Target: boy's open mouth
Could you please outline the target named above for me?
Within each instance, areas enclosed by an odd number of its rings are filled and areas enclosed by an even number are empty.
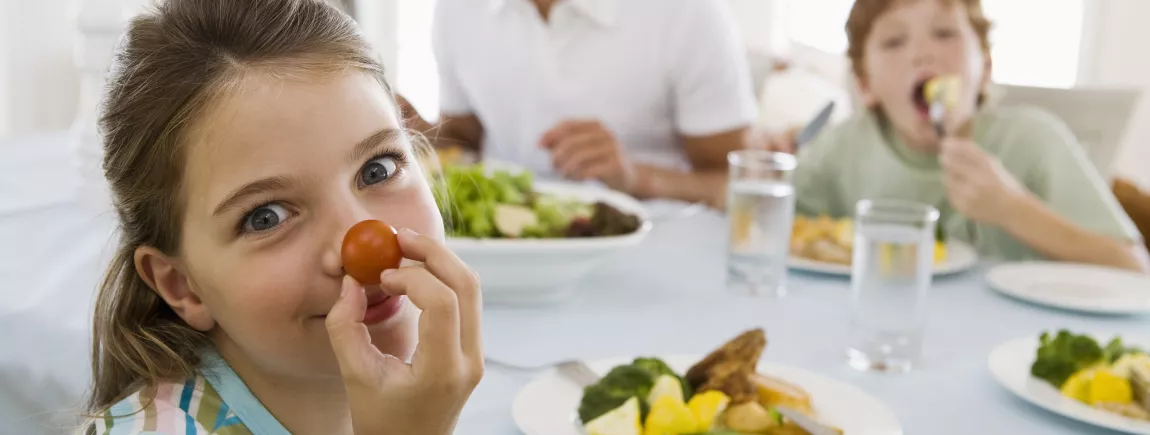
[[[926,85],[933,77],[928,76],[918,80],[912,90],[912,100],[916,109],[921,117],[929,117],[930,103],[926,100],[925,91]]]

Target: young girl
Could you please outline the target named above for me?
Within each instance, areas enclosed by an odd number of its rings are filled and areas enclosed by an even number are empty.
[[[795,179],[798,214],[848,216],[857,202],[864,198],[910,200],[936,206],[942,211],[939,225],[949,237],[974,244],[983,256],[1007,260],[1043,259],[1100,264],[1136,270],[1146,267],[1145,251],[1138,242],[1139,235],[1097,172],[1090,165],[1067,127],[1053,116],[1033,108],[1006,109],[982,105],[982,95],[990,81],[989,22],[984,18],[979,0],[858,0],[853,6],[847,26],[850,59],[868,109],[822,135],[801,153]],[[961,77],[961,96],[944,121],[946,136],[939,138],[917,93],[925,81],[943,75]]]
[[[96,434],[451,434],[462,407],[483,374],[478,277],[443,245],[444,229],[427,180],[402,129],[384,72],[350,19],[318,0],[167,0],[154,13],[133,19],[111,77],[102,125],[106,149],[105,169],[124,234],[96,304],[90,412],[96,417],[84,429]],[[400,269],[384,272],[381,285],[365,287],[344,275],[339,248],[347,228],[364,219],[380,219],[400,229],[400,245],[407,259]]]

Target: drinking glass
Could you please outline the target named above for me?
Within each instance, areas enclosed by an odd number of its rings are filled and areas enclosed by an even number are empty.
[[[793,155],[763,150],[742,150],[728,153],[729,177],[727,204],[729,233],[728,240],[727,287],[736,293],[780,297],[786,295],[787,259],[791,237],[794,211],[794,189],[791,179],[797,162]]]
[[[858,201],[856,208],[851,287],[851,342],[847,350],[850,366],[860,370],[908,372],[921,356],[926,301],[932,280],[935,230],[939,216],[938,210],[929,205],[903,201],[878,199]]]

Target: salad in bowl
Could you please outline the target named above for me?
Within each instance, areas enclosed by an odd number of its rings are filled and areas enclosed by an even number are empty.
[[[486,301],[507,304],[532,304],[553,302],[565,299],[572,294],[580,280],[611,254],[642,242],[651,227],[644,208],[636,199],[622,193],[587,184],[536,180],[531,172],[491,168],[483,165],[445,166],[441,172],[442,182],[435,190],[437,203],[448,231],[448,246],[481,275]]]

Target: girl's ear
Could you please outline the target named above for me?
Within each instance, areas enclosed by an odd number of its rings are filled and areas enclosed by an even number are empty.
[[[138,274],[149,287],[154,291],[192,328],[205,333],[214,327],[214,320],[211,315],[208,308],[191,288],[190,281],[176,260],[169,257],[153,247],[143,246],[136,249],[134,256],[135,266]]]

